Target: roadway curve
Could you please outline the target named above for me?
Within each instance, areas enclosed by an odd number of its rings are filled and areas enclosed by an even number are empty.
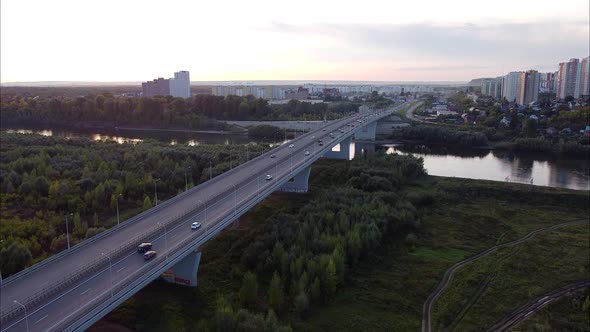
[[[507,331],[513,328],[547,305],[573,293],[588,287],[590,287],[590,280],[586,279],[572,283],[568,285],[552,291],[541,296],[531,301],[514,311],[492,327],[487,331]]]
[[[454,265],[445,272],[442,280],[435,289],[433,293],[430,294],[423,306],[422,327],[422,332],[431,332],[433,323],[431,315],[432,307],[435,302],[449,285],[451,283],[454,273],[463,266],[480,259],[504,247],[513,246],[530,240],[538,234],[550,231],[572,225],[587,223],[589,222],[585,220],[576,220],[547,227],[532,231],[523,237],[517,240],[492,247],[476,255],[459,262]]]
[[[422,122],[427,122],[423,120],[416,117],[413,113],[417,108],[423,104],[423,102],[418,102],[410,107],[406,112],[406,116],[409,120],[413,121]]]
[[[0,288],[1,332],[28,330],[32,331],[67,330],[88,322],[80,322],[81,318],[91,315],[94,321],[137,291],[228,225],[229,220],[240,215],[241,211],[254,205],[305,167],[321,157],[324,153],[338,142],[361,128],[356,120],[374,121],[389,114],[394,110],[385,112],[363,113],[330,122],[326,126],[303,135],[292,141],[293,148],[283,145],[208,181],[69,249],[4,280]],[[152,242],[154,249],[158,251],[156,258],[146,262],[136,251],[137,244],[145,241]],[[190,231],[190,223],[200,221],[203,227],[194,231]],[[323,139],[326,145],[321,147],[316,143],[319,138]],[[268,173],[274,177],[270,182],[263,179]],[[332,132],[337,136],[333,139],[328,136]],[[18,304],[15,300],[24,304],[24,308]],[[310,155],[305,156],[305,151],[310,151]],[[270,158],[271,153],[277,157]],[[353,123],[354,127],[346,126]]]

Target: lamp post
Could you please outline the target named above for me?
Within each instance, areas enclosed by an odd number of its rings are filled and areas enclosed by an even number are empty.
[[[118,202],[119,198],[122,197],[122,194],[120,194],[116,196],[116,204],[117,220],[117,225],[121,224],[120,223],[119,205]]]
[[[154,182],[155,198],[155,206],[157,206],[157,183],[158,179],[156,178],[154,178]]]
[[[73,213],[70,213],[65,215],[66,235],[67,233],[67,244],[69,250],[70,248],[69,234],[68,219],[68,215],[71,216],[73,216]]]
[[[25,312],[25,316],[27,332],[29,332],[29,328],[28,317],[26,306],[25,306],[21,303],[16,300],[14,300],[14,304],[15,303],[23,307]]]
[[[185,166],[184,172],[185,170],[184,174],[185,172],[185,191],[189,190],[188,189],[188,182],[187,173],[187,169]],[[191,166],[188,166],[189,171],[191,168]]]
[[[104,256],[107,257],[109,261],[109,265],[110,281],[111,286],[110,287],[110,293],[111,299],[113,296],[113,286],[112,269],[112,262],[110,256],[110,255],[104,253],[100,253]]]

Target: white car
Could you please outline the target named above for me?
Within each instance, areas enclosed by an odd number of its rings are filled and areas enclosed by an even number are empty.
[[[271,153],[270,158],[275,158],[276,157],[273,153],[272,155]]]
[[[267,180],[271,180],[272,179],[272,175],[268,174],[265,176],[266,181]]]
[[[306,157],[308,155],[310,155],[310,153],[311,152],[307,151],[305,153]]]
[[[289,148],[293,148],[294,146],[294,144],[290,144],[289,147]]]
[[[191,225],[191,229],[197,229],[201,227],[201,224],[198,222],[193,222]]]

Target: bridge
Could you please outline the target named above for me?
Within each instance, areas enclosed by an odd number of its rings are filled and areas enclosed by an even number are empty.
[[[311,166],[318,158],[349,159],[351,139],[374,140],[377,121],[407,105],[403,104],[386,110],[364,112],[326,123],[323,127],[310,131],[297,138],[162,203],[126,221],[3,280],[0,289],[0,332],[25,331],[83,331],[159,276],[169,281],[196,288],[198,267],[201,255],[199,249],[203,244],[273,192],[307,192]],[[147,262],[136,249],[141,242],[151,242],[158,255]],[[202,226],[194,231],[190,225],[197,220]],[[317,143],[321,138],[323,145]]]

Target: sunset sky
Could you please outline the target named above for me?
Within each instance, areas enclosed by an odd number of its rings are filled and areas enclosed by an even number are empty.
[[[589,55],[589,0],[549,0],[441,1],[310,1],[306,0],[290,1],[131,1],[1,0],[0,80],[4,82],[27,81],[140,81],[171,76],[174,71],[189,70],[193,81],[232,80],[358,80],[381,81],[467,81],[472,78],[499,76],[509,71],[532,69],[543,71],[557,71],[557,63]]]

